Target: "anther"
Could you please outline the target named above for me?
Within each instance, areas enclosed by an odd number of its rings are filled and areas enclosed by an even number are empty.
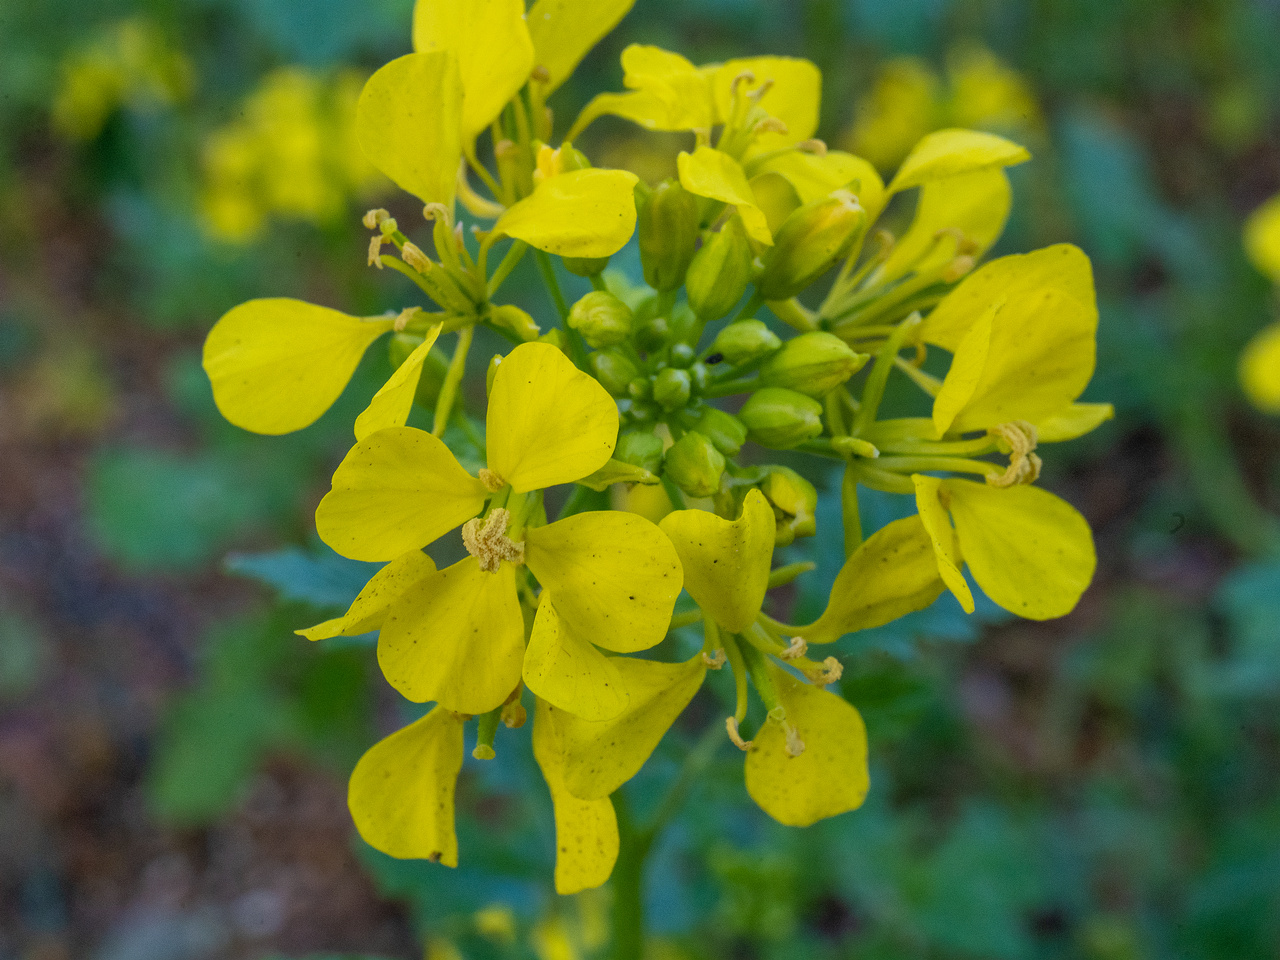
[[[774,79],[767,79],[756,89],[747,93],[747,97],[757,103],[771,90],[774,84]]]
[[[755,76],[753,72],[749,70],[744,70],[735,76],[731,83],[731,96],[736,97],[739,92],[739,87],[744,84],[749,85],[755,83]]]
[[[381,234],[376,234],[370,238],[367,261],[369,266],[375,267],[379,269],[383,269],[383,265],[381,262],[381,249],[384,244],[388,242],[387,238]]]
[[[390,215],[387,210],[380,208],[376,208],[370,210],[365,213],[362,219],[363,225],[368,229],[372,230],[378,228],[384,220],[389,219]]]
[[[734,745],[744,752],[750,751],[753,747],[753,741],[744,740],[740,735],[736,718],[730,715],[725,721],[727,733],[729,738]]]
[[[704,650],[701,655],[702,659],[707,668],[713,670],[720,670],[726,662],[726,656],[723,649],[716,649],[712,655],[708,655]]]
[[[764,118],[757,123],[754,128],[754,133],[775,132],[773,133],[785,134],[789,131],[785,122],[778,118],[770,116]]]
[[[947,283],[953,283],[965,276],[973,270],[976,262],[974,256],[967,254],[962,254],[953,258],[943,271],[942,276],[943,281]]]
[[[504,480],[495,472],[486,468],[481,468],[478,473],[478,478],[486,487],[490,491],[496,493],[506,485]]]
[[[805,747],[805,743],[801,740],[795,727],[788,723],[782,724],[786,740],[786,752],[790,757],[795,758],[803,754]]]
[[[500,716],[501,721],[507,728],[514,729],[522,727],[527,719],[527,710],[518,699],[503,705]]]
[[[394,321],[393,329],[397,332],[402,332],[406,327],[408,323],[416,314],[420,313],[422,308],[417,306],[412,306],[401,311]]]
[[[425,205],[423,209],[423,216],[428,221],[432,221],[440,219],[447,223],[452,223],[452,217],[450,211],[444,204],[437,202],[433,202]]]
[[[401,255],[403,260],[419,273],[426,274],[430,272],[434,265],[422,250],[411,242],[406,241],[401,249]]]
[[[498,570],[503,560],[517,564],[523,564],[525,550],[523,542],[514,542],[505,535],[510,516],[507,510],[499,508],[492,511],[487,519],[474,518],[462,526],[462,535],[464,546],[469,553],[478,560],[481,571],[492,573]]]
[[[807,153],[820,157],[826,155],[828,151],[827,144],[823,140],[816,138],[813,138],[799,142],[795,145],[795,149]]]
[[[839,680],[843,672],[843,665],[833,656],[829,656],[822,662],[821,669],[805,671],[806,678],[814,685],[824,687]]]
[[[531,73],[531,79],[544,84],[550,82],[551,76],[549,69],[545,66],[541,64],[535,66]]]
[[[791,639],[789,646],[778,654],[781,659],[786,660],[792,660],[804,656],[808,649],[806,641],[801,636],[796,636]]]
[[[1015,420],[994,427],[988,432],[1009,447],[1010,462],[1004,473],[988,475],[985,479],[988,485],[1000,488],[1033,483],[1038,479],[1042,465],[1040,457],[1035,452],[1038,436],[1035,425],[1023,420]]]
[[[494,146],[495,158],[500,160],[508,157],[516,153],[518,148],[514,141],[505,138],[498,141]]]

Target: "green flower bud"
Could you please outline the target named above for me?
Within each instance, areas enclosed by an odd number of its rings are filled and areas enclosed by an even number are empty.
[[[705,325],[686,302],[682,301],[673,306],[668,315],[668,321],[671,331],[669,339],[672,343],[681,342],[694,347],[700,339]]]
[[[812,484],[793,470],[780,466],[773,466],[759,487],[774,509],[776,519],[775,546],[785,546],[790,544],[798,537],[813,536],[816,532],[816,518],[817,492]]]
[[[540,334],[540,327],[527,312],[514,305],[501,305],[492,308],[488,317],[489,321],[498,327],[508,330],[514,334],[523,342],[536,340]]]
[[[627,431],[620,436],[613,457],[620,461],[640,467],[656,474],[660,472],[663,464],[663,441],[653,433],[642,431]]]
[[[563,257],[562,261],[566,269],[571,273],[578,276],[588,278],[598,275],[607,267],[610,261],[610,257],[593,258]]]
[[[867,362],[869,355],[855,352],[843,340],[828,332],[814,331],[801,334],[788,341],[764,363],[760,371],[760,382],[766,386],[790,388],[819,399],[845,382]]]
[[[709,370],[704,362],[696,361],[688,368],[690,372],[693,386],[695,392],[700,392],[706,388]]]
[[[630,336],[633,320],[632,310],[622,301],[608,291],[592,291],[581,298],[572,307],[567,321],[570,327],[579,331],[590,346],[598,349],[619,344]]]
[[[740,218],[735,214],[720,231],[712,235],[696,253],[689,267],[685,282],[689,304],[700,319],[707,322],[724,317],[742,297],[751,279],[753,260],[752,251]]]
[[[803,394],[788,389],[768,387],[758,390],[745,403],[738,415],[748,428],[749,438],[763,446],[779,449],[788,449],[820,435],[823,428],[821,417],[823,410],[821,403]]]
[[[636,331],[636,339],[641,348],[649,353],[661,349],[667,342],[670,336],[670,326],[666,317],[653,317],[639,326]]]
[[[627,396],[630,382],[638,376],[638,371],[633,362],[624,354],[615,350],[604,350],[591,353],[590,360],[592,370],[596,378],[609,393],[618,398]]]
[[[712,344],[712,352],[721,354],[731,365],[739,365],[759,358],[779,349],[783,342],[761,320],[749,319],[730,324],[721,330]]]
[[[491,394],[494,380],[497,371],[503,360],[502,355],[495,354],[491,359],[486,370],[486,395]]]
[[[682,368],[688,368],[695,358],[696,354],[693,347],[686,343],[682,342],[676,342],[671,347],[669,351],[669,359],[672,366]]]
[[[434,406],[447,372],[449,361],[445,354],[437,348],[432,348],[425,359],[415,393],[415,402],[430,410]],[[408,357],[423,341],[424,336],[403,332],[398,332],[393,334],[388,346],[388,355],[393,367],[398,369]]]
[[[701,404],[694,410],[685,410],[680,417],[681,424],[706,436],[720,452],[727,456],[735,456],[740,450],[747,437],[747,427],[735,416],[708,404]]]
[[[684,407],[691,395],[691,377],[687,370],[669,367],[658,372],[653,381],[653,398],[668,412]]]
[[[652,396],[652,382],[649,378],[642,376],[638,376],[632,379],[628,385],[627,391],[629,396],[635,400],[649,400]]]
[[[865,222],[866,214],[854,196],[846,191],[836,191],[830,196],[803,206],[792,213],[776,232],[774,245],[766,257],[763,271],[757,282],[759,291],[765,300],[784,300],[796,295],[816,280],[846,254]]]
[[[665,461],[665,473],[683,491],[693,497],[709,497],[717,491],[725,466],[725,459],[708,438],[696,431],[689,431],[667,451]]]
[[[638,422],[649,422],[657,420],[658,416],[658,409],[656,405],[651,402],[642,400],[633,400],[629,411],[632,419]]]
[[[556,347],[562,351],[567,353],[567,341],[563,330],[558,327],[554,327],[537,337],[537,342],[549,343]]]
[[[638,239],[645,281],[656,290],[663,292],[678,289],[683,283],[698,240],[699,214],[697,198],[683,189],[679,182],[669,179],[654,187],[638,212]]]

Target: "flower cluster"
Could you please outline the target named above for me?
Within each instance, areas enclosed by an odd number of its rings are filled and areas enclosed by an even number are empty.
[[[355,114],[365,77],[347,70],[328,77],[297,66],[272,71],[239,107],[234,120],[210,133],[203,147],[201,210],[208,230],[220,239],[232,243],[248,242],[259,233],[268,217],[274,214],[315,223],[331,222],[343,213],[351,197],[368,197],[386,182],[366,158],[355,138]]]
[[[1247,396],[1260,409],[1269,413],[1280,413],[1280,321],[1271,324],[1255,335],[1242,354],[1240,361],[1240,380]],[[1275,283],[1280,286],[1280,194],[1265,203],[1251,215],[1245,229],[1245,246],[1247,254],[1255,266]]]
[[[1039,620],[1068,613],[1092,578],[1096,558],[1088,525],[1070,505],[1037,486],[1044,445],[1082,435],[1110,416],[1110,406],[1077,402],[1094,370],[1097,315],[1089,261],[1066,244],[977,264],[1000,235],[1011,206],[1007,167],[1029,159],[1026,149],[992,134],[950,128],[923,137],[886,185],[870,162],[815,140],[822,77],[808,60],[762,56],[700,66],[658,47],[629,46],[622,55],[625,91],[595,96],[555,148],[549,98],[590,48],[628,12],[626,0],[498,0],[418,0],[411,53],[385,65],[363,87],[355,132],[370,161],[423,204],[430,227],[417,241],[386,210],[369,211],[369,264],[401,272],[429,299],[390,316],[360,317],[290,299],[253,300],[228,312],[209,333],[203,360],[223,415],[248,430],[277,435],[310,425],[334,402],[372,342],[389,333],[397,368],[355,423],[355,440],[316,513],[319,536],[342,556],[385,563],[343,616],[299,632],[312,640],[379,630],[378,664],[403,696],[435,707],[367,752],[350,779],[350,811],[363,838],[388,854],[458,863],[453,803],[468,721],[476,718],[474,757],[492,759],[498,727],[521,728],[533,707],[532,747],[555,804],[558,891],[595,887],[609,878],[620,844],[611,796],[639,770],[714,670],[729,675],[724,735],[744,751],[747,793],[780,823],[803,826],[859,807],[869,787],[866,732],[857,709],[832,690],[842,665],[822,647],[932,604],[948,588],[972,612],[972,582],[1012,613]],[[604,114],[689,137],[673,179],[647,185],[627,171],[595,168],[570,140]],[[766,613],[766,594],[812,566],[774,564],[777,549],[817,533],[842,538],[846,557],[820,618],[793,625]],[[483,464],[461,464],[447,443],[476,325],[487,325],[514,345],[488,364]],[[773,450],[797,451],[842,467],[843,529],[818,531],[815,487],[796,471],[769,461]],[[560,316],[544,324],[499,297],[512,268],[530,254],[538,263]],[[858,514],[859,486],[908,496],[915,512],[865,536]],[[661,490],[657,522],[623,510],[585,510],[597,490]],[[674,627],[702,622],[704,645],[686,661],[651,653]],[[605,267],[635,235],[646,285],[637,291]],[[466,558],[439,570],[422,548],[459,527]],[[880,404],[890,383],[914,393],[921,416],[884,418]],[[875,224],[896,197],[915,195],[915,216],[899,236]],[[554,259],[591,289],[572,303],[563,298]],[[406,425],[415,402],[433,408],[430,431]],[[456,204],[489,225],[463,231]],[[442,337],[455,341],[450,359],[436,351]],[[683,589],[696,608],[674,612]]]

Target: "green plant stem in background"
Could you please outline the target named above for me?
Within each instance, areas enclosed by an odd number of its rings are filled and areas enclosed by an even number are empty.
[[[457,344],[438,397],[434,417],[432,433],[438,437],[442,436],[447,425],[465,370],[467,356],[474,334],[474,326],[469,325],[459,331]]]

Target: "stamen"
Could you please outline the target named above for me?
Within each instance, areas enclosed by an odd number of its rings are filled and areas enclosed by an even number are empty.
[[[785,721],[782,725],[786,739],[786,752],[790,757],[795,758],[803,754],[805,747],[805,743],[801,740],[795,727]]]
[[[371,230],[376,229],[386,220],[390,218],[390,214],[387,210],[380,208],[376,208],[370,210],[365,213],[362,219],[362,223],[366,228]]]
[[[725,721],[727,733],[729,738],[734,745],[744,752],[750,751],[753,747],[753,741],[743,740],[740,735],[736,718],[730,715]]]
[[[972,271],[976,262],[975,258],[968,254],[961,254],[953,259],[944,269],[942,275],[943,282],[954,283]]]
[[[492,492],[498,492],[506,485],[504,480],[495,472],[486,468],[481,468],[478,473],[478,479]]]
[[[551,78],[550,70],[544,65],[540,64],[535,66],[531,73],[531,79],[544,84],[549,82]]]
[[[1038,435],[1035,425],[1023,420],[1015,420],[992,428],[988,433],[996,437],[1009,447],[1010,463],[1004,474],[986,476],[986,484],[1004,489],[1013,485],[1034,483],[1039,477],[1042,465],[1041,458],[1033,452],[1037,446]]]
[[[409,321],[417,314],[421,312],[422,308],[417,306],[412,306],[401,311],[394,321],[393,329],[397,332],[403,331],[406,327]]]
[[[463,543],[467,551],[478,560],[481,571],[492,573],[498,570],[503,560],[516,564],[524,564],[525,543],[511,541],[505,534],[511,516],[506,509],[499,508],[492,511],[487,519],[474,518],[462,526]]]
[[[748,85],[755,82],[755,76],[753,72],[749,70],[744,70],[733,78],[731,85],[731,97],[737,98],[739,91],[739,87],[744,84]]]
[[[410,241],[406,241],[401,249],[401,255],[403,260],[419,273],[426,274],[430,272],[434,265],[422,250]]]
[[[813,138],[799,142],[795,145],[795,149],[810,154],[821,157],[826,155],[828,151],[827,145],[823,140],[816,138]]]
[[[799,636],[791,638],[790,645],[786,649],[779,653],[779,657],[784,660],[791,660],[804,656],[808,649],[806,640]]]
[[[704,650],[701,655],[702,659],[707,668],[713,670],[720,670],[726,662],[726,655],[724,649],[716,649],[712,655],[708,655]]]
[[[511,729],[521,728],[527,720],[527,710],[518,699],[503,706],[500,716],[501,720],[505,726]]]
[[[767,132],[773,132],[781,134],[785,134],[789,131],[786,123],[779,118],[768,116],[759,121],[755,126],[753,132],[757,134]]]
[[[519,150],[514,141],[505,138],[498,141],[494,146],[495,158],[500,160],[515,154]]]
[[[809,682],[817,686],[824,687],[839,680],[843,672],[843,665],[833,656],[829,656],[822,663],[822,669],[805,671],[805,675]]]
[[[381,234],[376,234],[370,238],[367,261],[368,265],[379,269],[383,269],[383,264],[381,263],[380,254],[382,246],[389,240]]]
[[[767,79],[756,89],[747,93],[747,97],[757,103],[771,90],[774,84],[774,79]]]

